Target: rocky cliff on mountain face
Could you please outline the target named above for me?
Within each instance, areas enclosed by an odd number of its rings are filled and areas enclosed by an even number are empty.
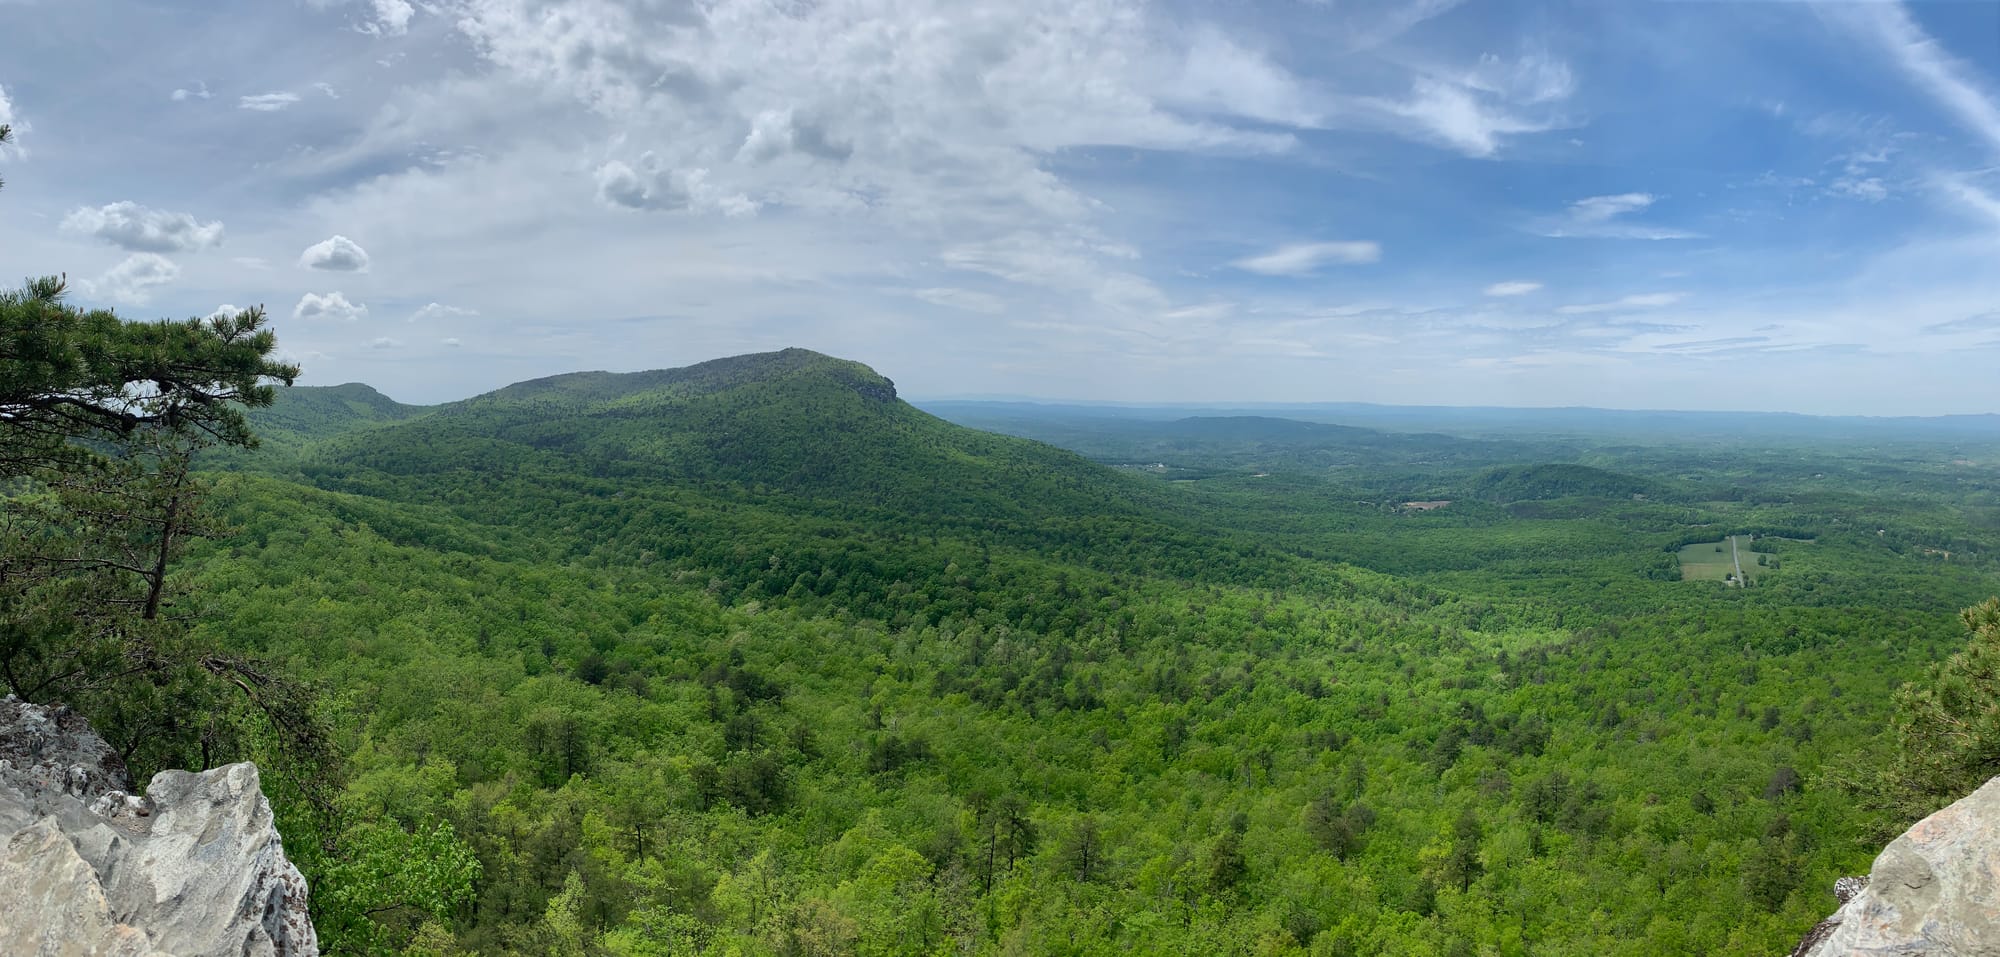
[[[10,695],[0,702],[0,955],[28,957],[318,957],[318,942],[307,915],[305,881],[286,858],[254,765],[243,763],[198,773],[168,771],[155,775],[143,796],[132,795],[123,763],[78,714],[63,708],[26,704]]]
[[[1793,954],[1800,957],[2000,957],[2000,777],[1996,777],[1968,796],[1916,824],[1882,851],[1865,883],[1846,883],[1843,906],[1813,931]]]

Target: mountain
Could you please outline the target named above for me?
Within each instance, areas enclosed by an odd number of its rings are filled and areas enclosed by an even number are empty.
[[[585,372],[522,382],[387,427],[351,432],[321,446],[315,459],[407,476],[489,471],[581,474],[692,486],[754,489],[891,509],[906,514],[1020,519],[1101,509],[1130,510],[1120,503],[1146,493],[1136,482],[1050,446],[955,426],[900,401],[893,383],[861,364],[799,349],[714,360],[683,368],[632,373]]]
[[[280,388],[272,406],[250,411],[249,417],[252,428],[264,444],[279,449],[297,449],[312,442],[353,431],[404,421],[426,413],[427,407],[402,404],[363,383],[348,383],[336,386]]]

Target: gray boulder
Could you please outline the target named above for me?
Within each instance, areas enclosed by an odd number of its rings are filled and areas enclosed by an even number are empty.
[[[166,771],[154,776],[143,797],[131,795],[123,764],[77,715],[24,703],[10,696],[0,702],[0,954],[47,957],[318,957],[317,937],[308,919],[306,882],[286,857],[254,765],[245,762],[200,773]]]
[[[1820,925],[1797,952],[1808,957],[1920,957],[2000,957],[2000,776],[1968,796],[1921,821],[1888,845],[1876,859],[1865,886],[1848,885],[1857,891],[1834,915]]]

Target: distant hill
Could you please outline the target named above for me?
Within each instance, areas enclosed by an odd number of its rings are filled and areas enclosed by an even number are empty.
[[[1536,408],[1467,406],[1406,406],[1351,402],[1289,403],[1137,404],[936,399],[918,401],[921,406],[951,420],[973,424],[988,421],[1039,423],[1108,420],[1164,422],[1191,417],[1278,417],[1289,420],[1329,422],[1392,432],[1430,432],[1539,441],[1554,438],[1586,438],[1596,443],[1604,440],[1766,442],[1776,439],[1819,442],[2000,441],[2000,414],[1969,414],[1922,417],[1819,416],[1794,413],[1599,409],[1583,407]]]
[[[1664,490],[1656,483],[1629,475],[1583,465],[1565,464],[1541,464],[1520,466],[1503,466],[1486,471],[1471,481],[1470,488],[1475,497],[1499,503],[1578,497],[1627,498],[1637,495],[1657,496]]]
[[[1170,419],[1149,418],[1111,407],[1038,406],[1021,403],[927,403],[928,407],[962,425],[1048,442],[1109,464],[1165,465],[1199,473],[1246,470],[1322,474],[1330,470],[1368,469],[1367,482],[1378,479],[1398,489],[1408,483],[1389,476],[1387,469],[1414,469],[1431,476],[1499,461],[1558,455],[1556,447],[1428,433],[1399,432],[1262,415],[1193,415]]]
[[[1195,416],[1169,422],[1157,429],[1161,434],[1209,440],[1219,439],[1240,442],[1254,442],[1285,445],[1382,444],[1387,435],[1376,430],[1263,416]]]
[[[364,383],[347,383],[335,386],[279,388],[272,406],[250,411],[248,416],[253,430],[267,449],[295,451],[310,443],[350,432],[408,420],[429,411],[429,407],[399,403]]]
[[[865,366],[800,348],[710,361],[683,368],[632,373],[584,372],[522,382],[380,429],[344,435],[317,450],[318,460],[403,475],[533,470],[704,486],[732,486],[884,507],[906,513],[1008,517],[1118,509],[1141,488],[1138,483],[1054,447],[956,426],[902,403],[892,382]]]

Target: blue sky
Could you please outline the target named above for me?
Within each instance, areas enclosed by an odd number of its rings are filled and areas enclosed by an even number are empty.
[[[310,385],[365,380],[406,401],[439,401],[558,371],[667,367],[797,344],[867,362],[917,396],[1022,395],[1072,399],[1313,401],[1779,410],[1882,415],[2000,410],[2000,2],[1612,2],[973,0],[228,0],[129,2],[0,0],[0,116],[18,135],[0,159],[0,275],[69,274],[75,300],[152,318],[263,304]]]

